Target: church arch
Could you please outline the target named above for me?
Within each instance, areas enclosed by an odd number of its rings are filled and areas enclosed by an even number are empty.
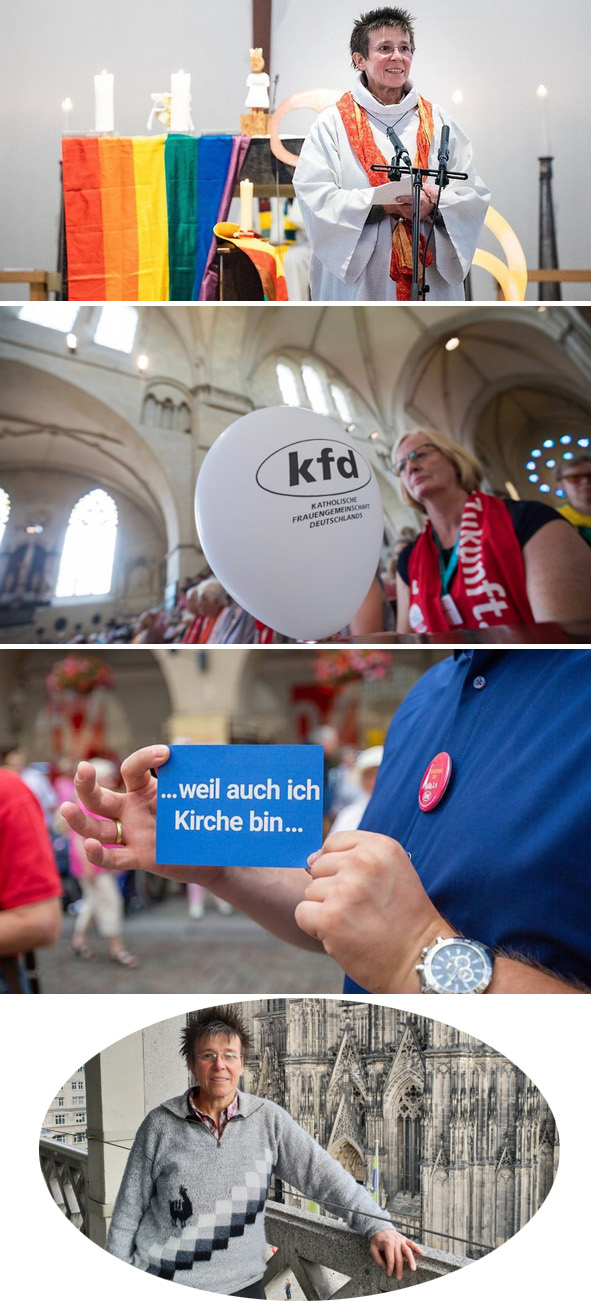
[[[107,647],[100,650],[101,660],[109,665],[113,672],[113,687],[90,696],[85,718],[74,738],[67,717],[67,708],[61,718],[48,707],[47,678],[58,660],[70,656],[78,650],[37,647],[5,652],[6,660],[2,662],[1,694],[8,702],[12,702],[20,719],[17,733],[6,734],[6,749],[18,743],[23,745],[32,760],[46,760],[50,754],[55,760],[61,755],[78,757],[106,749],[121,757],[137,746],[152,744],[154,735],[166,735],[168,723],[173,707],[170,689],[158,655],[141,647],[136,647],[131,657],[125,648]]]
[[[517,383],[495,386],[482,394],[479,402],[473,413],[472,443],[474,452],[485,464],[494,490],[504,492],[507,480],[513,483],[522,498],[545,499],[550,505],[561,506],[554,476],[556,465],[546,463],[561,459],[567,447],[560,444],[561,437],[570,437],[575,446],[582,439],[581,450],[587,450],[591,417],[591,402],[586,394],[582,395],[558,381],[541,383],[539,376],[526,375]],[[535,480],[531,480],[528,467],[533,449],[541,451],[539,470]],[[543,444],[551,442],[556,445],[545,454]],[[544,485],[544,494],[540,490],[540,484]]]
[[[470,308],[470,314],[446,314],[436,317],[427,337],[418,338],[406,356],[405,379],[394,395],[393,423],[396,436],[405,429],[422,425],[440,428],[472,449],[481,413],[495,394],[526,384],[544,391],[555,388],[584,400],[588,389],[585,375],[575,360],[574,350],[569,351],[551,331],[544,316],[500,307],[493,316],[484,309]],[[452,334],[460,338],[460,346],[451,354],[445,350],[445,340]],[[564,325],[568,326],[568,315],[564,312]]]
[[[341,1137],[328,1153],[335,1159],[360,1183],[364,1183],[366,1175],[364,1158],[360,1150],[353,1140],[347,1137]]]
[[[178,546],[180,539],[179,507],[164,463],[130,422],[93,393],[61,375],[54,358],[41,356],[37,366],[0,357],[0,383],[4,397],[3,464],[7,469],[34,470],[40,480],[48,471],[79,475],[109,491],[118,489],[130,497],[166,537],[166,550],[170,553]],[[26,440],[21,437],[22,428],[27,428]]]

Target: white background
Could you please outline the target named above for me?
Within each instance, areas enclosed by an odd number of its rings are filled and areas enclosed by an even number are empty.
[[[1,1077],[2,1165],[0,1212],[3,1246],[3,1293],[13,1301],[41,1296],[44,1301],[104,1301],[105,1295],[142,1301],[172,1299],[172,1284],[145,1275],[109,1256],[68,1225],[50,1199],[38,1166],[38,1137],[45,1113],[59,1087],[81,1064],[110,1043],[144,1026],[214,1001],[184,997],[46,995],[43,999],[6,997],[2,1000],[4,1065]],[[541,1210],[516,1237],[488,1257],[447,1278],[435,1282],[437,1301],[493,1300],[532,1297],[539,1301],[588,1295],[589,1173],[591,1166],[591,1133],[589,1094],[590,999],[586,996],[498,996],[457,999],[445,997],[374,1000],[417,1011],[466,1029],[513,1060],[540,1087],[556,1117],[561,1137],[561,1161],[555,1186]]]

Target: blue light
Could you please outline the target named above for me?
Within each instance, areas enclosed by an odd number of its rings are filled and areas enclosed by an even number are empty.
[[[570,435],[565,435],[561,437],[560,441],[561,443],[566,445],[572,443],[572,439]]]
[[[529,470],[535,470],[536,468],[536,463],[533,461],[531,461],[526,464],[526,469]]]
[[[540,449],[534,449],[536,450],[532,450],[531,455],[533,458],[537,458],[541,457],[542,453]]]
[[[552,448],[554,445],[554,440],[550,439],[548,439],[544,441],[543,446],[547,448]]]
[[[565,493],[563,489],[557,489],[555,492],[556,497],[560,498],[564,498],[565,497]]]
[[[578,439],[578,445],[582,447],[589,447],[590,443],[590,439],[588,438],[582,438]]]
[[[539,482],[539,476],[536,474],[530,474],[529,477],[529,481],[533,483],[535,483]]]
[[[547,468],[551,468],[555,467],[556,463],[557,462],[553,459],[546,461],[546,466]]]
[[[563,459],[566,460],[574,459],[574,453],[570,452],[565,452],[564,455]]]
[[[551,489],[550,485],[543,483],[545,484],[540,484],[540,491],[546,493],[550,493]]]

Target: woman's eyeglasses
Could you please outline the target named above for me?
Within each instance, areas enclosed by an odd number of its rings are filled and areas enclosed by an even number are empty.
[[[405,457],[395,462],[393,467],[395,474],[399,477],[402,475],[409,462],[420,464],[422,460],[433,452],[439,450],[431,444],[425,444],[412,451]]]
[[[234,1063],[240,1060],[240,1054],[231,1051],[219,1053],[211,1051],[205,1051],[196,1054],[196,1060],[206,1064],[210,1064],[219,1059],[223,1062],[230,1064]]]

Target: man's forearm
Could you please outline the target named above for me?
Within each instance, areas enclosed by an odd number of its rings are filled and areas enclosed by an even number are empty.
[[[294,918],[295,907],[302,900],[309,878],[303,869],[253,868],[230,867],[220,868],[196,868],[185,869],[183,878],[202,885],[254,920],[277,937],[300,948],[323,952],[323,946],[300,929]]]
[[[60,904],[58,899],[50,899],[0,912],[0,957],[12,955],[55,943],[59,937],[61,926]]]
[[[493,977],[486,993],[501,994],[578,994],[586,992],[579,986],[567,982],[543,969],[528,964],[526,960],[513,959],[499,955],[494,961]]]

